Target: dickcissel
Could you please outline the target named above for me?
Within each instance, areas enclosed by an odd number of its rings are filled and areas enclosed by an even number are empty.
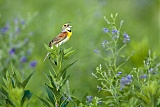
[[[53,45],[55,45],[57,47],[63,44],[69,40],[72,34],[71,27],[73,26],[70,26],[70,23],[67,23],[63,25],[62,28],[61,33],[60,31],[59,35],[52,39],[53,40],[49,43],[49,47],[52,49],[53,49]],[[48,56],[49,56],[50,52],[48,52],[44,60],[45,61]]]

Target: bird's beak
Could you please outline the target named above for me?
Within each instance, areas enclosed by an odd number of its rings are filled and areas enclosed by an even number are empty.
[[[72,26],[69,26],[69,28],[72,28]]]

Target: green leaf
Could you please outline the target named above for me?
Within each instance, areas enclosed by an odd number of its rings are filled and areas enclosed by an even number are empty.
[[[53,58],[54,62],[56,60],[57,56],[55,53],[50,53],[50,56],[48,57]]]
[[[53,69],[56,76],[57,76],[57,73],[58,67],[55,63],[55,61],[50,60],[51,66],[52,64],[52,69]]]
[[[60,84],[61,84],[59,88],[59,91],[61,89],[64,84],[65,84],[68,79],[69,79],[70,75],[69,75],[64,79],[63,80]]]
[[[30,79],[34,72],[33,72],[23,81],[22,86],[24,89]]]
[[[17,86],[21,86],[21,82],[20,77],[22,77],[20,74],[16,73],[14,73],[13,76],[14,80],[15,78],[16,84]],[[18,74],[18,75],[17,76],[17,74]]]
[[[53,80],[52,76],[48,75],[47,76],[50,82],[54,88],[55,89],[57,89],[57,85],[55,81]]]
[[[21,84],[22,80],[22,77],[19,71],[15,69],[17,68],[14,67],[13,76],[16,80],[17,82],[18,80]]]
[[[62,77],[62,79],[65,79],[66,77],[67,72],[63,70],[62,69],[62,73],[59,73],[60,77]]]
[[[9,71],[6,72],[6,77],[7,79],[11,77],[10,76]]]
[[[64,50],[64,54],[69,53],[67,52],[71,51],[72,47]]]
[[[9,88],[9,84],[7,80],[3,77],[3,81],[6,87]]]
[[[11,77],[11,79],[12,87],[15,88],[16,84],[15,80],[13,80],[15,79]]]
[[[48,95],[49,99],[53,105],[56,105],[57,100],[54,93],[53,93],[51,89],[47,86],[46,89],[46,91]]]
[[[48,45],[44,44],[45,47],[47,51],[52,51],[52,50]]]
[[[69,68],[75,63],[79,60],[77,60],[73,62],[72,63],[67,65],[63,70],[64,71],[65,71]]]
[[[58,85],[57,88],[54,88],[50,86],[47,84],[45,84],[47,87],[51,89],[55,96],[57,100],[58,99],[60,95],[60,90],[58,90]]]
[[[77,60],[72,63],[67,65],[62,71],[62,73],[58,73],[60,74],[58,75],[64,79],[66,77],[66,73],[67,69],[71,66],[76,62],[77,62]]]
[[[48,52],[50,52],[50,54],[52,57],[56,57],[57,51],[59,50],[57,48],[53,43],[52,48],[53,46],[52,50],[48,45],[44,44],[45,47]]]
[[[106,101],[105,102],[106,105],[109,105],[115,102],[114,101],[113,99],[109,99]]]
[[[149,99],[145,96],[139,93],[136,93],[136,96],[146,104],[150,102],[150,99]]]
[[[0,92],[0,98],[8,99],[7,98],[7,94],[5,90],[1,89]]]
[[[11,72],[12,74],[9,75],[13,76],[16,80],[17,82],[21,83],[22,81],[22,77],[20,73],[13,64],[13,63],[10,64]]]
[[[24,93],[24,95],[21,101],[22,105],[23,105],[25,101],[28,101],[32,96],[32,92],[31,94],[30,90],[25,90]]]
[[[24,98],[25,97],[29,99],[32,97],[32,92],[31,94],[30,90],[25,90],[24,94]]]
[[[50,107],[51,107],[49,103],[50,102],[48,102],[45,100],[39,97],[38,97],[43,103],[45,106]]]
[[[57,65],[59,69],[59,71],[61,71],[63,58],[64,54],[63,50],[61,49],[58,56],[57,61]]]
[[[67,107],[68,103],[67,99],[65,99],[60,105],[60,107]]]
[[[0,87],[0,103],[2,103],[2,99],[4,102],[2,105],[4,105],[2,107],[6,107],[6,104],[9,105],[7,107],[9,106],[10,107],[16,107],[12,101],[8,98],[8,89],[6,89],[3,85],[1,89]],[[0,107],[2,106],[0,104]]]
[[[6,99],[6,104],[10,107],[16,107],[13,102],[9,99]]]
[[[78,98],[72,95],[71,99],[72,99],[72,101],[74,105],[74,107],[78,107],[76,105],[80,105],[80,103],[82,102],[77,99]],[[79,107],[79,106],[78,106]]]
[[[58,52],[58,49],[60,49],[53,44],[52,46],[55,52]]]
[[[82,103],[85,104],[86,104],[86,98],[88,95],[88,93],[86,93],[82,99]]]
[[[71,50],[73,51],[70,51],[64,55],[64,58],[67,59],[72,55],[74,55],[72,54],[76,51],[75,50]]]

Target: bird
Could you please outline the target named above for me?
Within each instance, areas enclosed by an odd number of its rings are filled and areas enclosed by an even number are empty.
[[[63,44],[69,40],[72,35],[71,27],[72,29],[72,27],[69,22],[65,24],[62,26],[62,29],[60,33],[54,38],[49,42],[49,46],[52,50],[53,49],[53,45],[55,45],[57,47]],[[50,52],[49,51],[44,59],[44,62],[48,56],[49,57]]]

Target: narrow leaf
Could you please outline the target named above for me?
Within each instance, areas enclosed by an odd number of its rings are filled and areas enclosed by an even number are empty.
[[[39,97],[38,97],[43,103],[45,106],[50,107],[51,107],[49,103],[50,102],[48,102],[45,100]]]
[[[23,77],[18,74],[17,76],[17,73],[15,73],[13,74],[13,77],[15,79],[17,86],[21,86],[21,80],[18,77]],[[18,75],[19,75],[19,76]]]
[[[81,103],[86,104],[86,98],[88,95],[88,93],[87,93],[83,96],[82,101],[83,102]]]
[[[32,96],[32,92],[31,94],[30,90],[25,90],[24,93],[23,97],[21,101],[22,106],[26,100],[27,102]]]
[[[60,107],[67,107],[68,103],[67,99],[65,99],[60,105]]]
[[[68,75],[62,82],[62,84],[60,88],[65,84],[68,79],[69,79],[70,75]]]
[[[3,77],[3,81],[6,87],[9,88],[9,84],[7,80]]]
[[[77,60],[73,62],[72,63],[67,65],[63,70],[64,71],[65,71],[75,63],[79,60]]]
[[[73,50],[69,52],[64,55],[64,58],[67,59],[72,55],[74,55],[72,54],[76,51],[74,50]]]
[[[105,103],[106,105],[111,104],[115,101],[112,99],[108,99]]]
[[[57,85],[56,84],[53,80],[52,76],[48,75],[47,76],[48,78],[54,88],[57,89]]]
[[[48,87],[46,87],[46,89],[49,99],[53,105],[56,105],[56,98],[54,94],[50,88]]]
[[[47,51],[52,51],[52,50],[48,45],[44,44],[45,47]]]
[[[34,72],[33,72],[23,81],[22,86],[24,89],[30,79]]]
[[[65,49],[64,52],[65,54],[69,52],[70,50],[71,52],[72,46],[71,48]]]

